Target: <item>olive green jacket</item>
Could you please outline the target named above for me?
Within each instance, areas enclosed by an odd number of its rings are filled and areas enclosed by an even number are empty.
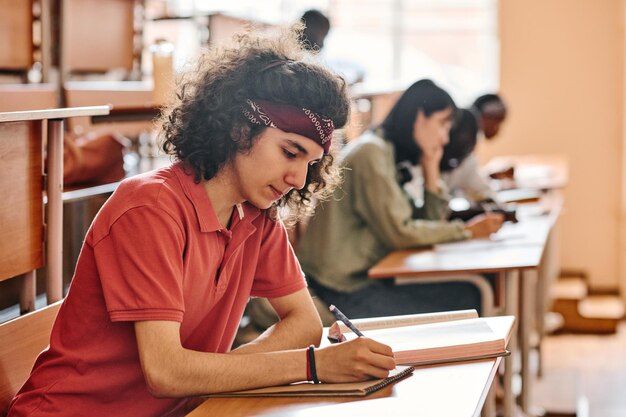
[[[306,274],[315,278],[320,284],[336,290],[349,292],[368,285],[367,270],[393,250],[411,248],[464,239],[468,236],[461,221],[443,221],[448,209],[447,195],[424,192],[424,206],[417,208],[398,183],[393,144],[369,132],[345,146],[340,155],[343,167],[344,180],[331,199],[318,205],[298,246],[297,255]]]

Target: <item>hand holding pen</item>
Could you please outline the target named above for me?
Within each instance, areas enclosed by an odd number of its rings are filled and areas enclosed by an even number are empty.
[[[329,332],[329,340],[336,342],[342,342],[321,348],[315,352],[318,365],[318,375],[320,380],[328,382],[344,382],[352,380],[363,380],[371,378],[385,378],[391,370],[395,368],[395,362],[391,348],[374,340],[367,338],[341,311],[334,306],[330,306],[330,310],[336,318],[350,328],[358,337],[353,340],[347,341],[335,323],[331,328],[335,328],[336,332]],[[331,340],[331,334],[338,338]]]

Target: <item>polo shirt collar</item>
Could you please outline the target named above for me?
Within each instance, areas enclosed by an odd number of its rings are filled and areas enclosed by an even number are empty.
[[[191,202],[195,212],[201,232],[214,232],[223,229],[220,223],[212,205],[202,181],[199,183],[195,183],[193,169],[182,162],[178,162],[174,164],[174,171],[179,180],[184,193]],[[236,207],[233,214],[238,218],[239,222],[251,223],[260,214],[261,210],[246,202],[241,205],[244,218],[239,218],[239,211]]]

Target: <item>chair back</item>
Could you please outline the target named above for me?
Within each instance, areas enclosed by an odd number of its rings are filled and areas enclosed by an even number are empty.
[[[11,0],[0,0],[0,7],[2,11],[0,14],[0,39],[2,39],[2,48],[0,48],[0,71],[18,74],[22,75],[24,80],[26,72],[32,67],[34,62],[33,55],[34,48],[33,41],[33,16],[32,12],[33,4],[32,0],[17,1]]]
[[[10,402],[29,376],[37,356],[49,345],[51,330],[62,301],[60,301],[41,309],[4,323],[0,324],[0,366],[0,416],[5,416]]]
[[[254,20],[247,18],[217,12],[209,15],[208,27],[209,31],[209,37],[208,42],[211,47],[228,45],[233,42],[233,36],[237,33],[254,28],[255,33],[263,35],[272,35],[278,33],[280,29],[279,26],[258,20]]]
[[[60,60],[63,80],[70,74],[103,73],[113,70],[124,70],[127,74],[131,72],[135,64],[135,1],[123,0],[61,0],[61,41],[62,47]]]
[[[43,235],[44,216],[42,192],[43,170],[41,122],[21,122],[0,123],[0,191],[2,198],[0,204],[0,228],[2,235],[0,242],[0,281],[43,267],[44,240]]]
[[[0,191],[3,197],[0,203],[0,229],[3,233],[3,237],[0,241],[0,281],[27,274],[22,280],[20,303],[22,312],[34,309],[34,271],[44,265],[44,214],[43,200],[42,125],[37,121],[19,123],[0,123]],[[0,112],[8,112],[44,109],[58,107],[58,97],[56,87],[51,84],[0,84]],[[8,294],[3,294],[3,302],[13,298]]]

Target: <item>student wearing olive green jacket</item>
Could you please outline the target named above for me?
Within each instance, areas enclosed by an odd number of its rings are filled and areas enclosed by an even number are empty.
[[[393,250],[413,248],[476,237],[486,237],[500,228],[503,219],[501,215],[489,214],[472,219],[469,223],[444,221],[448,200],[440,176],[439,165],[456,109],[452,98],[430,80],[422,80],[415,83],[403,94],[379,129],[368,132],[346,146],[341,153],[344,181],[330,200],[320,203],[298,246],[298,257],[308,279],[309,285],[324,302],[336,305],[349,316],[360,317],[403,314],[480,307],[479,291],[472,285],[465,283],[414,284],[397,286],[390,280],[367,280],[367,270]],[[397,178],[397,164],[406,163],[421,164],[424,175],[424,202],[418,209],[402,189]]]

